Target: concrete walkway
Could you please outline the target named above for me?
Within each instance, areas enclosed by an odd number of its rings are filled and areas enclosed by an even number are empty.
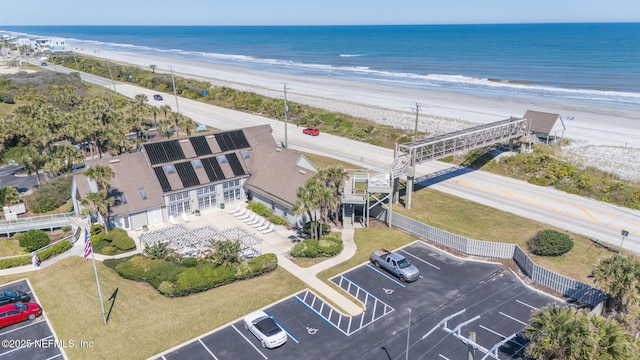
[[[346,315],[353,316],[361,313],[364,308],[353,301],[351,296],[340,290],[335,289],[317,277],[318,273],[350,259],[357,251],[354,239],[354,229],[341,229],[344,248],[342,252],[337,256],[307,268],[300,267],[291,260],[289,253],[294,244],[300,240],[296,231],[287,228],[283,226],[276,226],[274,231],[267,235],[259,233],[252,227],[230,214],[228,210],[212,209],[201,212],[201,216],[189,216],[189,222],[184,224],[191,228],[210,224],[222,230],[231,227],[240,226],[263,239],[262,253],[275,253],[278,259],[278,265],[300,279],[315,292],[338,306]],[[30,272],[46,268],[65,258],[72,256],[82,257],[84,253],[84,241],[86,221],[78,220],[83,229],[80,239],[76,242],[72,248],[64,253],[42,262],[40,268],[36,269],[31,265],[0,269],[0,276]],[[137,244],[137,250],[115,256],[107,256],[99,254],[94,254],[97,261],[102,261],[109,258],[118,258],[132,255],[144,250],[139,241],[142,230],[127,231]],[[149,226],[150,231],[172,225],[168,222]]]

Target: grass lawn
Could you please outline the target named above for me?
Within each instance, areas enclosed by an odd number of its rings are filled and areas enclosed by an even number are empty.
[[[107,326],[103,324],[92,263],[73,256],[37,272],[0,277],[0,284],[28,277],[59,339],[93,341],[94,347],[90,349],[66,349],[69,359],[142,359],[152,356],[237,319],[249,312],[260,308],[307,288],[300,280],[279,267],[273,272],[255,279],[241,281],[219,288],[181,298],[168,298],[161,295],[149,285],[124,279],[98,261],[97,265],[106,312],[110,309],[112,302],[107,300],[117,288],[118,292]]]
[[[8,238],[5,236],[0,237],[0,257],[14,256],[15,255],[26,254],[19,245],[19,240],[12,238]]]

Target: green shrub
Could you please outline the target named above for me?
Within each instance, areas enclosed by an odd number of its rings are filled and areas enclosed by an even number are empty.
[[[166,296],[173,297],[175,293],[176,285],[173,283],[167,281],[163,281],[158,287],[158,291],[162,294]]]
[[[20,236],[19,244],[25,251],[30,252],[34,251],[43,247],[50,243],[50,239],[48,235],[44,231],[40,230],[29,230]]]
[[[277,266],[277,258],[275,254],[269,253],[245,261],[240,264],[239,265],[236,270],[236,277],[238,280],[247,279],[261,275],[265,273],[273,271]]]
[[[560,256],[570,251],[574,244],[572,239],[567,235],[554,230],[542,230],[535,235],[528,243],[531,252],[540,256]]]
[[[117,266],[130,260],[133,256],[128,256],[130,257],[117,258],[105,259],[103,262],[104,265],[114,270],[115,270]]]
[[[126,230],[119,228],[115,228],[103,237],[105,241],[111,242],[114,247],[120,250],[125,251],[133,249],[136,247],[134,240],[129,236]]]
[[[195,267],[197,264],[197,259],[193,258],[184,258],[182,261],[182,266],[187,267]]]
[[[72,227],[67,225],[68,226],[64,226],[60,229],[64,232],[67,233],[71,231],[72,231]]]
[[[64,240],[56,243],[52,245],[45,249],[38,251],[37,253],[40,260],[45,260],[62,253],[72,248],[73,246],[72,242],[68,240]]]
[[[114,255],[118,253],[118,249],[114,246],[110,245],[106,245],[106,246],[101,247],[100,252],[101,254],[106,255]]]
[[[311,236],[311,229],[312,223],[320,229],[320,226],[322,230],[320,235],[321,237],[327,234],[331,231],[331,228],[329,224],[316,222],[317,221],[310,221],[304,224],[302,229],[304,233],[310,236]]]
[[[72,176],[62,176],[41,184],[34,194],[24,199],[28,208],[33,212],[38,214],[54,210],[66,203],[70,197],[72,181]]]
[[[43,250],[37,252],[38,256],[41,260],[45,260],[54,256],[62,253],[72,248],[72,244],[70,240],[65,240],[56,243],[49,247]],[[22,266],[31,264],[32,258],[30,254],[16,257],[0,259],[0,269],[4,269],[18,266]]]
[[[148,258],[142,255],[134,255],[131,259],[116,266],[115,268],[119,275],[127,279],[138,281],[146,281],[146,272],[152,261],[157,261]]]
[[[288,223],[287,219],[281,216],[275,215],[276,214],[271,214],[270,216],[269,214],[268,220],[275,225],[287,225]]]
[[[212,288],[230,283],[235,280],[236,272],[235,267],[217,266],[208,263],[204,263],[192,268],[184,268],[178,275],[174,296],[183,296],[208,290]]]
[[[343,244],[341,239],[333,237],[328,237],[322,240],[308,239],[295,245],[290,254],[295,257],[305,257],[309,258],[322,257],[330,257],[339,254],[343,248]]]

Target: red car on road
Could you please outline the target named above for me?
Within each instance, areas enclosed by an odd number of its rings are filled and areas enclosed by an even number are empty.
[[[309,127],[311,128],[307,128],[303,129],[303,134],[311,135],[314,136],[318,136],[320,133],[319,129],[318,129],[315,127]]]
[[[27,320],[32,320],[41,315],[43,310],[39,304],[31,302],[25,303],[14,303],[0,306],[0,328],[8,326]]]

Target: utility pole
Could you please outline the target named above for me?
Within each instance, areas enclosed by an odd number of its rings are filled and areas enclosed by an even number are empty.
[[[409,316],[408,326],[407,333],[407,339],[405,359],[408,360],[409,360],[410,339],[410,333],[411,319],[411,315],[412,313],[411,308],[408,308]]]
[[[412,140],[417,141],[418,127],[419,111],[422,105],[416,102],[415,108],[412,108],[416,113],[415,125],[414,130],[414,139]]]
[[[173,89],[176,105],[176,111],[178,115],[180,113],[178,103],[177,93],[175,84],[174,75],[172,67],[170,67],[172,82]]]
[[[288,114],[287,95],[287,85],[288,84],[284,83],[284,119],[285,127],[284,131],[285,135],[285,139],[284,144],[285,142],[285,148],[289,149],[288,148],[288,132],[287,134],[288,126],[288,119],[287,112]]]
[[[114,91],[116,95],[118,94],[117,91],[116,87],[112,74],[110,66],[110,64],[111,63],[107,62],[109,73],[111,78]]]

